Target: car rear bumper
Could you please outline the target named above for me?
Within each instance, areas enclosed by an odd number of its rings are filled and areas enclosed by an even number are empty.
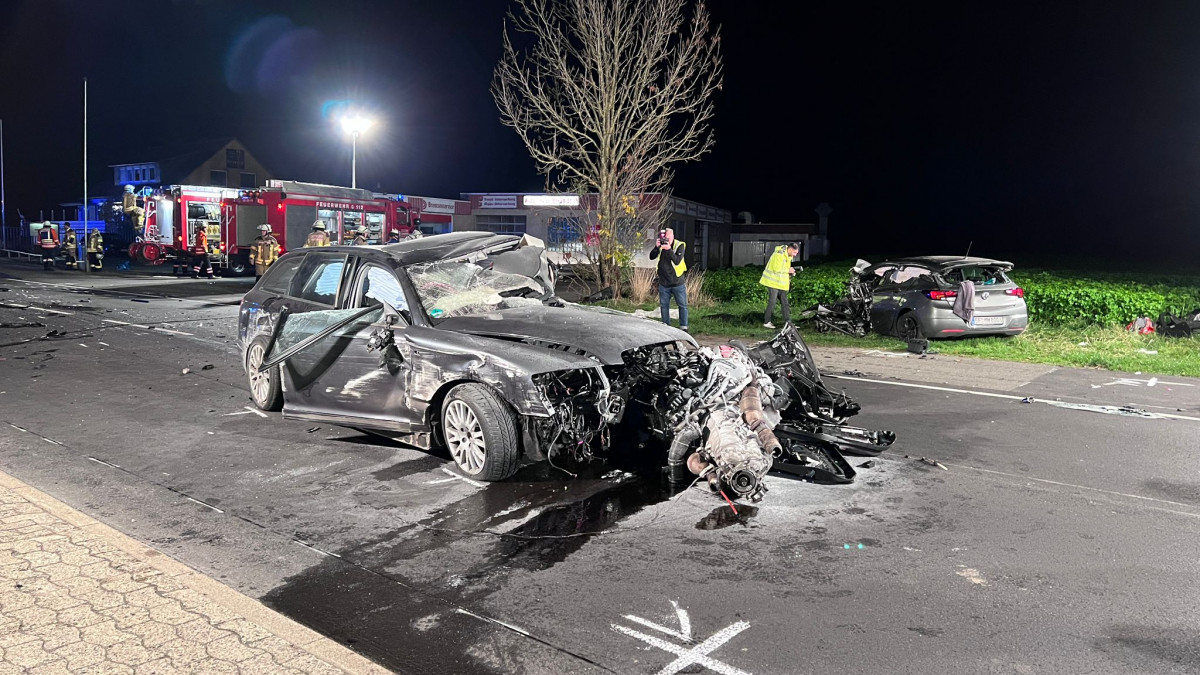
[[[981,312],[974,314],[977,319],[989,320],[996,325],[972,325],[953,314],[951,308],[928,307],[922,312],[921,323],[926,336],[931,338],[985,335],[1012,335],[1021,333],[1028,328],[1028,316],[1025,307],[1001,313],[989,313]]]

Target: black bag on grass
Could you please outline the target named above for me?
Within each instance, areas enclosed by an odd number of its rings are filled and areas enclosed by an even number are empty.
[[[1177,318],[1168,313],[1161,313],[1155,326],[1155,332],[1162,336],[1167,337],[1183,338],[1192,337],[1193,333],[1193,328],[1187,320]]]

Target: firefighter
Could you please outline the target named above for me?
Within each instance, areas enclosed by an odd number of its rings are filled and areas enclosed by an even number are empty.
[[[193,243],[193,261],[191,278],[196,279],[203,268],[208,279],[215,279],[214,274],[208,252],[208,243],[207,236],[204,226],[199,226],[196,231]]]
[[[312,230],[306,239],[304,247],[321,247],[330,245],[329,235],[326,231],[326,224],[321,220],[317,220],[313,223]]]
[[[255,265],[256,280],[261,278],[270,265],[278,259],[281,248],[277,240],[272,234],[270,224],[261,224],[258,228],[261,233],[252,244],[250,251],[250,262]]]
[[[134,230],[136,241],[140,241],[143,235],[144,218],[145,210],[137,205],[137,198],[132,185],[126,185],[122,203],[122,210],[130,220]]]
[[[389,233],[387,243],[390,244],[396,243],[400,243],[401,239],[401,235],[400,231],[396,229],[392,229]]]
[[[368,244],[368,232],[366,226],[359,226],[351,243],[354,246],[362,246]]]
[[[50,221],[44,221],[38,233],[38,240],[42,258],[43,267],[46,272],[54,269],[54,258],[57,256],[59,248],[59,238],[58,233]]]
[[[99,229],[92,229],[89,234],[86,244],[86,250],[90,269],[94,270],[98,270],[102,268],[103,252],[103,238]]]
[[[64,223],[64,231],[62,245],[62,252],[65,258],[64,268],[71,269],[79,269],[78,264],[78,242],[77,235],[69,223]]]

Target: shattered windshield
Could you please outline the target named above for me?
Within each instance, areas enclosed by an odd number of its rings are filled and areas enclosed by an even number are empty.
[[[459,261],[443,261],[409,266],[407,271],[421,301],[430,318],[436,321],[456,316],[484,313],[513,307],[542,304],[540,299],[548,293],[539,280],[523,274],[496,271],[474,263]]]

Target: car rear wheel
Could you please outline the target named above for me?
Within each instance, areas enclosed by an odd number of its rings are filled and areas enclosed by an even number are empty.
[[[910,311],[900,316],[897,322],[897,336],[903,340],[918,340],[923,338],[924,334],[919,319],[915,313]]]
[[[283,401],[279,365],[275,366],[261,373],[257,369],[266,359],[266,352],[267,340],[260,336],[250,343],[247,349],[245,358],[248,381],[252,400],[259,409],[270,411],[277,411],[281,409]]]
[[[472,383],[456,386],[448,395],[442,410],[442,433],[446,446],[457,465],[467,476],[486,481],[499,481],[511,476],[519,467],[520,451],[515,414],[496,393],[483,385]]]

